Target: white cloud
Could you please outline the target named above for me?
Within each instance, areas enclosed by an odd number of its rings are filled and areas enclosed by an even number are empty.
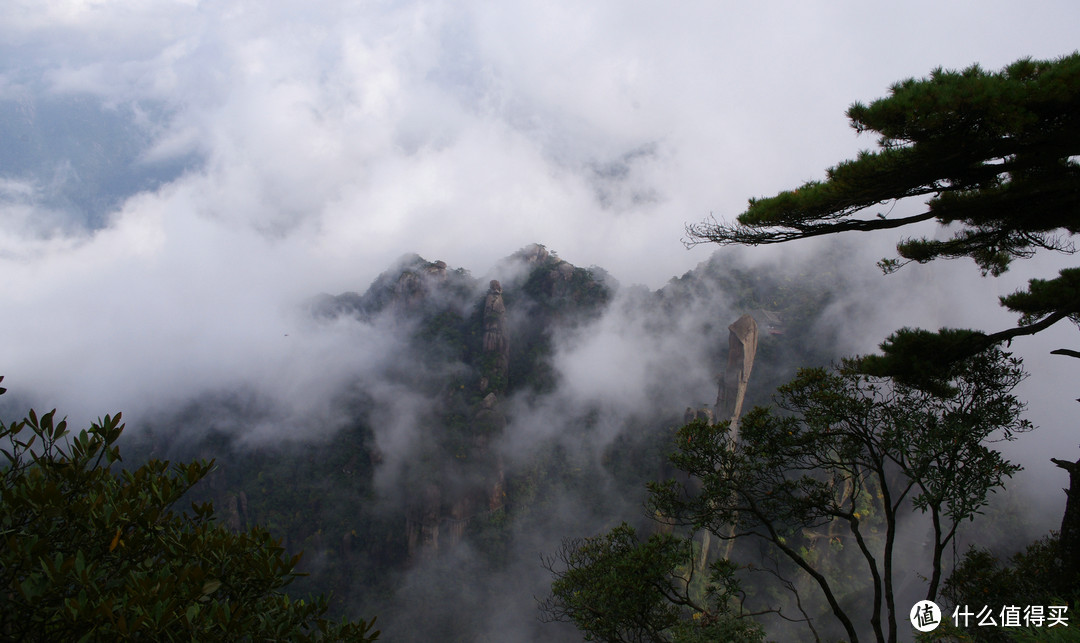
[[[1051,58],[1075,50],[1080,5],[1068,0],[969,3],[830,1],[757,3],[528,0],[517,2],[401,0],[306,2],[291,0],[8,0],[0,4],[0,98],[30,123],[41,100],[86,96],[131,117],[140,138],[139,164],[182,167],[165,183],[128,191],[91,231],[50,199],[51,173],[0,166],[0,368],[5,387],[41,409],[56,406],[75,424],[121,410],[131,425],[197,395],[243,391],[280,406],[248,439],[280,438],[295,419],[331,431],[336,425],[335,397],[346,385],[369,393],[375,444],[383,456],[379,484],[392,482],[398,466],[422,437],[432,399],[383,375],[391,368],[425,371],[411,362],[397,332],[382,325],[312,321],[298,305],[319,292],[361,291],[405,252],[484,274],[505,255],[536,241],[575,264],[602,266],[623,284],[661,285],[710,256],[713,247],[683,248],[683,223],[741,212],[748,197],[765,196],[812,178],[875,141],[854,136],[843,114],[850,103],[882,97],[892,82],[942,66],[998,68],[1020,57]],[[621,435],[659,398],[679,409],[711,401],[717,388],[697,327],[705,311],[687,311],[679,328],[657,334],[618,301],[608,314],[574,334],[557,338],[555,395],[509,401],[505,454],[523,453],[566,428],[568,416],[592,427],[579,444],[602,447]],[[1054,260],[1021,265],[999,280],[981,278],[968,261],[910,268],[886,278],[872,265],[895,241],[877,235],[849,239],[859,288],[827,313],[853,351],[869,351],[900,325],[1000,328],[1015,321],[995,304],[1032,274],[1053,274]],[[1024,464],[1050,529],[1061,511],[1063,477],[1046,459],[1074,449],[1075,367],[1064,357],[1046,359],[1047,350],[1076,341],[1074,328],[1014,343],[1033,373],[1022,391],[1041,430],[1018,441],[1010,455]],[[514,578],[515,589],[535,572],[534,547],[554,547],[581,504],[557,498],[552,523],[529,535],[528,570]],[[814,242],[740,251],[750,265],[801,261],[824,246]],[[81,149],[95,149],[95,122],[78,121]],[[638,499],[614,499],[611,516]],[[49,169],[81,161],[56,157]]]
[[[537,240],[576,264],[603,266],[622,282],[657,286],[705,258],[712,248],[682,249],[683,223],[738,212],[749,196],[765,195],[811,177],[873,142],[853,136],[842,114],[849,102],[882,96],[891,82],[941,65],[998,67],[1021,56],[1054,57],[1075,48],[1072,3],[992,4],[974,21],[966,7],[925,3],[899,9],[867,7],[864,3],[788,3],[748,6],[698,2],[667,6],[644,3],[309,3],[224,0],[217,2],[14,2],[0,9],[3,86],[25,92],[90,93],[107,105],[159,105],[139,115],[153,140],[142,155],[150,162],[196,154],[202,162],[168,185],[128,198],[96,233],[40,232],[51,213],[35,202],[33,181],[4,175],[2,220],[15,223],[0,238],[0,297],[35,315],[9,315],[0,325],[0,349],[9,378],[25,376],[55,392],[83,389],[85,397],[165,383],[193,387],[201,369],[241,377],[243,363],[265,355],[295,301],[319,291],[359,290],[398,256],[410,251],[482,272],[514,249]],[[802,246],[783,249],[790,257],[806,251]],[[992,288],[976,278],[971,288]]]

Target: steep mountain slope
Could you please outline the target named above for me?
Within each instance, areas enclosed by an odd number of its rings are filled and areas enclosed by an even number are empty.
[[[378,326],[398,348],[392,360],[334,392],[334,431],[298,425],[287,440],[271,444],[250,439],[256,425],[273,421],[271,407],[255,394],[235,391],[193,401],[184,411],[158,421],[139,449],[172,458],[215,457],[219,467],[204,490],[233,528],[260,522],[278,533],[288,549],[306,551],[303,566],[310,574],[295,591],[333,591],[340,610],[380,614],[380,626],[395,640],[485,640],[556,640],[560,635],[557,625],[537,629],[532,596],[544,593],[547,580],[535,557],[569,535],[591,532],[619,520],[639,520],[644,482],[662,475],[672,431],[693,408],[713,409],[728,359],[729,325],[748,312],[761,328],[745,405],[766,402],[773,387],[800,365],[829,360],[837,339],[815,327],[838,284],[836,276],[807,265],[799,275],[750,268],[721,253],[659,290],[621,288],[600,269],[575,267],[537,244],[509,256],[483,278],[411,254],[377,278],[363,294],[320,295],[307,303],[318,324]]]

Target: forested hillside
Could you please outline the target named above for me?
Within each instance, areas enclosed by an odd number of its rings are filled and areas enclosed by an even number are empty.
[[[841,331],[825,314],[844,287],[843,277],[829,270],[829,256],[796,272],[766,266],[749,267],[723,251],[657,291],[616,285],[601,269],[576,267],[536,244],[513,254],[482,278],[441,262],[408,255],[363,291],[313,297],[308,303],[313,322],[331,328],[355,324],[381,328],[396,347],[395,358],[336,392],[333,411],[266,436],[260,427],[274,424],[273,404],[248,391],[222,391],[190,402],[182,411],[158,418],[137,440],[129,460],[150,455],[176,460],[214,458],[218,467],[197,492],[214,502],[220,517],[234,530],[260,523],[281,539],[288,550],[305,552],[299,569],[311,574],[293,585],[293,593],[332,592],[335,609],[344,614],[376,614],[387,640],[506,640],[508,630],[521,640],[578,639],[579,633],[562,625],[538,623],[534,597],[546,594],[550,578],[539,563],[539,553],[552,551],[565,536],[594,531],[625,519],[641,521],[645,484],[663,474],[676,428],[696,412],[714,409],[728,354],[729,325],[747,312],[756,319],[761,333],[746,406],[762,402],[801,365],[827,363],[838,355]]]

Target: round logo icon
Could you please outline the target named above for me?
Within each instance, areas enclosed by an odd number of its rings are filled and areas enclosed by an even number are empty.
[[[913,627],[920,632],[930,632],[937,628],[941,622],[941,611],[939,607],[935,602],[927,600],[922,600],[915,604],[910,611],[909,619]]]

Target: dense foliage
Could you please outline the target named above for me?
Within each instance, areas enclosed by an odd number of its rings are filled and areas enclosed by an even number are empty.
[[[652,534],[645,542],[640,542],[633,528],[624,523],[604,535],[565,542],[559,552],[546,560],[545,565],[555,576],[551,596],[540,604],[545,619],[571,621],[584,633],[586,639],[617,643],[716,641],[747,642],[763,640],[761,626],[734,610],[739,588],[726,561],[718,561],[704,587],[696,587],[693,542],[665,533]]]
[[[835,372],[806,368],[794,381],[778,390],[776,404],[786,415],[758,407],[743,419],[738,437],[730,435],[727,425],[690,424],[680,431],[679,452],[672,456],[673,463],[702,486],[700,493],[673,480],[654,487],[654,504],[665,514],[724,538],[748,537],[764,540],[813,578],[852,642],[859,637],[848,611],[837,596],[837,580],[828,578],[829,564],[813,551],[824,542],[861,554],[871,598],[870,622],[876,637],[896,640],[897,613],[908,608],[894,604],[896,532],[905,512],[916,511],[928,515],[932,526],[929,558],[921,563],[928,579],[926,597],[932,601],[937,595],[942,569],[942,555],[961,522],[973,519],[988,502],[988,494],[1020,469],[985,444],[988,439],[1008,439],[1031,428],[1020,416],[1023,406],[1011,392],[1022,378],[1019,362],[996,350],[964,360],[950,384],[959,392],[946,399],[885,379],[861,375],[849,364]]]
[[[777,578],[781,588],[798,595],[797,607],[815,637],[819,633],[818,610],[799,579],[808,579],[851,642],[868,633],[880,641],[895,641],[908,605],[898,605],[894,591],[903,574],[896,571],[898,529],[915,512],[929,517],[931,548],[920,566],[927,576],[926,598],[936,599],[941,581],[943,554],[962,522],[972,520],[988,502],[988,496],[1020,468],[986,445],[989,440],[1008,440],[1032,427],[1019,416],[1024,406],[1010,393],[1023,377],[1018,361],[999,351],[988,351],[961,362],[949,384],[956,393],[946,399],[890,380],[860,374],[849,361],[840,369],[804,369],[795,380],[777,390],[777,411],[759,406],[742,419],[737,436],[728,424],[696,420],[679,430],[672,462],[680,474],[651,486],[649,505],[662,524],[686,525],[692,534],[701,530],[720,540],[759,543],[734,550]],[[602,624],[648,621],[655,631],[669,630],[681,615],[677,608],[690,600],[669,588],[677,564],[691,567],[691,557],[664,535],[637,546],[618,530],[579,543],[562,557],[565,569],[557,569],[552,591],[557,612],[591,633],[600,631],[593,615],[603,614]],[[767,603],[756,610],[782,613],[782,605],[767,592],[756,599]],[[655,606],[648,611],[629,614],[621,612],[626,602]],[[643,570],[619,569],[610,560],[615,553],[617,562],[642,566]],[[644,579],[654,590],[646,597],[635,584]],[[602,640],[636,640],[607,635]]]
[[[40,416],[32,410],[24,420],[0,425],[4,459],[0,475],[0,535],[4,542],[0,562],[0,633],[5,639],[26,641],[203,640],[375,641],[373,622],[333,623],[326,619],[327,599],[293,600],[282,590],[293,578],[299,555],[289,557],[264,528],[235,533],[216,523],[211,504],[193,504],[190,512],[178,513],[172,508],[213,468],[211,463],[174,464],[153,460],[132,471],[117,469],[121,457],[116,443],[124,428],[120,414],[107,417],[70,439],[66,421],[55,419],[55,410]]]
[[[1052,534],[1036,541],[1004,562],[988,550],[974,547],[967,552],[944,585],[941,593],[952,605],[966,605],[978,609],[982,606],[1038,606],[1045,617],[1047,606],[1066,606],[1070,627],[1028,627],[1023,630],[979,627],[973,622],[962,628],[970,636],[977,636],[979,641],[990,643],[1009,641],[1080,641],[1080,634],[1072,623],[1077,605],[1080,605],[1080,593],[1073,579],[1066,578],[1061,572],[1060,551],[1057,534]]]

